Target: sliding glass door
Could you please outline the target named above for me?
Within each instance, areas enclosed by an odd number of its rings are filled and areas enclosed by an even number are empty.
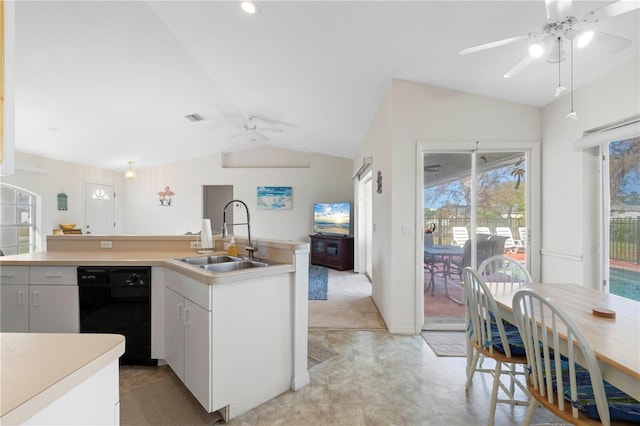
[[[529,249],[529,233],[527,200],[529,171],[527,150],[509,150],[478,147],[472,150],[447,151],[423,150],[423,191],[424,273],[423,280],[425,329],[460,329],[464,327],[464,309],[462,302],[461,270],[467,266],[476,267],[490,255],[504,254],[526,263]],[[497,235],[504,244],[489,253],[484,250],[476,250],[476,242],[487,239],[488,235]]]

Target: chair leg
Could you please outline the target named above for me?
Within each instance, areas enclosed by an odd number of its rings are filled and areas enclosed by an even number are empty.
[[[467,374],[467,378],[465,386],[465,391],[468,391],[470,387],[474,374],[476,370],[476,367],[480,353],[474,349],[473,352],[473,357],[471,362],[468,367]]]
[[[529,405],[524,419],[523,420],[523,425],[525,426],[529,426],[530,424],[536,409],[538,405],[537,401],[533,398],[532,397]]]
[[[502,362],[496,360],[496,365],[494,373],[494,378],[491,398],[489,418],[488,421],[488,426],[493,426],[494,423],[496,407],[497,403],[498,391],[500,380],[500,375],[502,368]]]

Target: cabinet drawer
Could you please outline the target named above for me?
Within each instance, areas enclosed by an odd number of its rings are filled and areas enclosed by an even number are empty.
[[[54,266],[32,266],[30,269],[30,284],[45,284],[68,285],[77,285],[77,268],[73,266],[58,267]]]
[[[29,266],[0,266],[0,280],[1,284],[6,285],[12,285],[29,284]]]

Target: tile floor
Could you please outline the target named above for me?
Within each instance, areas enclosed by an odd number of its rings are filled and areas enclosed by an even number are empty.
[[[391,335],[385,331],[327,330],[310,330],[310,337],[339,354],[310,369],[311,383],[297,392],[288,392],[231,420],[230,425],[443,425],[487,425],[491,378],[486,374],[477,374],[468,395],[464,391],[466,358],[456,357],[437,357],[420,336]],[[519,425],[525,413],[526,407],[497,406],[495,425]],[[533,423],[560,423],[560,420],[539,407]]]

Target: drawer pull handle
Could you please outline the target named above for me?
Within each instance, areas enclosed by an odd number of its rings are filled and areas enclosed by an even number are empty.
[[[49,278],[61,278],[62,276],[62,274],[60,273],[56,274],[48,273],[44,275],[46,276],[44,277]]]
[[[184,324],[188,326],[189,325],[191,324],[190,317],[190,313],[191,309],[187,308],[185,308],[185,319]]]
[[[33,294],[33,306],[39,306],[39,293],[38,291],[34,291]]]
[[[24,293],[23,291],[19,291],[18,294],[18,301],[17,299],[18,306],[23,306],[24,302],[23,299]]]
[[[0,274],[0,277],[9,278],[13,277],[13,273],[9,273],[5,274]]]

